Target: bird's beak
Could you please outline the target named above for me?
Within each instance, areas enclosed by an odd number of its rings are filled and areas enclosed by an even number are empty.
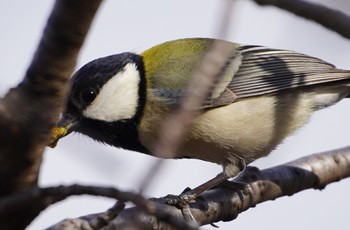
[[[54,148],[57,144],[58,140],[68,135],[73,131],[74,131],[78,123],[78,118],[69,114],[64,114],[63,116],[58,122],[55,127],[52,128],[51,133],[51,140],[49,144],[48,145],[49,147]]]

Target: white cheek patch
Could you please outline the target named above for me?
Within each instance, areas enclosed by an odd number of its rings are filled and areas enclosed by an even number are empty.
[[[135,115],[138,104],[138,99],[139,97],[138,92],[139,88],[140,76],[135,64],[131,63],[126,65],[123,69],[114,76],[101,88],[99,93],[93,102],[83,111],[83,115],[88,118],[104,121],[111,122],[131,118]]]

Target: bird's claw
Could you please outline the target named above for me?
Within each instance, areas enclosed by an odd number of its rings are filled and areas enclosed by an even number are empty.
[[[195,197],[190,194],[184,193],[183,193],[179,195],[168,195],[162,198],[164,202],[164,203],[169,205],[174,206],[181,209],[185,206],[191,203],[194,203],[195,201]]]
[[[194,217],[190,208],[190,204],[193,203],[195,203],[196,196],[192,194],[191,195],[191,190],[187,191],[185,190],[184,192],[179,195],[168,195],[162,198],[164,203],[168,205],[174,206],[180,209],[181,209],[183,215],[185,220],[193,222],[197,222],[196,221]]]

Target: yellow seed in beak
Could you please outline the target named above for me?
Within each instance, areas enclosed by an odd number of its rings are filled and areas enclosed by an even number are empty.
[[[51,140],[49,145],[48,146],[52,148],[56,147],[58,140],[66,135],[68,131],[67,128],[63,127],[54,127],[51,131]]]

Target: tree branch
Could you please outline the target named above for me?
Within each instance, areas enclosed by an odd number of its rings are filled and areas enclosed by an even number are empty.
[[[156,217],[156,222],[165,221],[179,229],[186,229],[191,230],[198,229],[177,216],[172,216],[172,212],[167,211],[168,208],[175,208],[170,206],[164,209],[165,204],[157,203],[152,200],[146,200],[141,195],[130,192],[124,192],[114,188],[92,186],[72,185],[70,186],[63,186],[43,188],[35,188],[5,197],[0,200],[0,216],[4,213],[11,212],[29,206],[34,205],[39,202],[47,207],[52,204],[74,195],[90,195],[107,197],[116,199],[123,202],[131,201],[136,205],[141,213],[147,213],[152,216]],[[99,218],[102,215],[98,214],[93,216],[93,218],[87,218],[90,220]]]
[[[38,213],[52,203],[61,200],[74,193],[69,190],[53,188],[42,189],[36,188],[27,190],[32,187],[36,187],[44,148],[49,140],[49,132],[62,110],[68,88],[68,80],[74,68],[77,56],[96,12],[102,0],[83,1],[57,0],[35,55],[23,81],[15,88],[10,90],[0,101],[0,174],[0,224],[3,229],[20,229],[26,227]],[[191,210],[198,223],[202,225],[222,220],[232,220],[241,212],[258,203],[286,195],[290,195],[307,188],[321,188],[327,184],[349,176],[350,165],[349,148],[305,158],[301,160],[262,171],[251,169],[236,179],[248,183],[246,190],[234,192],[225,188],[218,188],[205,192],[197,202],[191,205]],[[193,229],[181,219],[182,215],[180,210],[160,202],[146,201],[133,197],[133,201],[137,207],[122,211],[118,217],[113,220],[113,226],[117,227],[125,224],[127,220],[135,221],[142,226],[148,226],[164,229],[170,227],[159,220],[171,223],[179,228]],[[315,21],[349,39],[350,33],[347,27],[350,21],[348,16],[340,12],[316,4],[294,0],[255,0],[258,4],[267,5],[273,5],[287,10],[295,14]],[[109,196],[102,192],[98,192],[94,195]],[[93,214],[90,219],[99,217]],[[112,197],[120,199],[120,195]]]
[[[272,200],[284,196],[289,196],[303,190],[312,188],[317,189],[322,189],[329,184],[350,176],[350,147],[312,155],[285,164],[260,171],[256,168],[250,167],[243,173],[238,176],[234,181],[246,184],[245,188],[241,190],[233,190],[229,188],[229,185],[217,188],[204,192],[190,207],[192,213],[199,225],[204,225],[214,223],[220,221],[230,221],[236,218],[240,213],[265,201]],[[118,191],[111,188],[102,188],[106,190],[96,187],[93,193],[85,188],[90,189],[93,187],[81,187],[86,190],[81,190],[79,194],[102,195],[119,199],[124,202],[129,200],[135,203],[136,207],[126,209],[120,212],[118,216],[108,225],[109,229],[119,229],[129,225],[130,223],[147,228],[156,229],[169,229],[169,225],[165,224],[166,221],[179,229],[183,229],[188,225],[183,225],[179,226],[177,221],[183,218],[181,210],[175,207],[164,204],[164,198],[152,199],[151,201],[139,200],[138,195]],[[52,200],[56,197],[62,198],[62,196],[77,195],[76,186],[71,187],[47,188],[44,196],[36,196],[36,198],[47,199],[49,194]],[[67,228],[74,226],[78,229],[83,229],[77,227],[88,223],[88,221],[97,217],[102,214],[93,214],[88,216],[63,221],[53,226],[51,229],[64,229],[63,226]],[[8,199],[0,202],[0,210],[15,207],[24,201],[14,199],[16,203],[8,204]],[[34,199],[31,195],[25,194],[27,203]]]
[[[203,193],[191,207],[192,213],[199,225],[204,225],[221,221],[230,221],[236,218],[238,214],[265,201],[274,200],[277,198],[294,194],[303,190],[312,188],[317,189],[321,189],[329,184],[350,176],[350,147],[312,155],[285,164],[260,171],[256,168],[249,167],[247,171],[239,175],[234,181],[247,184],[245,189],[236,191],[226,188],[217,188]],[[123,219],[128,220],[132,218],[137,219],[142,219],[139,217],[135,217],[136,208],[131,209],[127,209],[120,214],[116,220],[112,222],[113,229],[117,229],[123,223]],[[182,216],[181,210],[176,210],[174,216]],[[145,226],[151,226],[144,222]]]
[[[252,0],[260,5],[272,5],[277,7],[288,11],[302,17],[313,21],[333,31],[346,38],[350,39],[350,32],[349,28],[350,22],[350,17],[346,14],[340,11],[329,8],[318,3],[314,3],[300,0]]]
[[[44,149],[49,140],[49,134],[50,130],[58,118],[60,112],[62,112],[65,99],[68,88],[68,80],[75,66],[77,56],[96,12],[100,4],[101,0],[86,1],[82,0],[73,1],[67,0],[57,0],[47,24],[38,48],[23,80],[16,88],[10,90],[0,102],[0,197],[32,187],[37,185],[38,175]],[[38,214],[36,208],[32,206],[26,210],[16,210],[17,214],[11,213],[3,213],[0,217],[0,225],[5,229],[14,227],[18,229],[23,228]]]

